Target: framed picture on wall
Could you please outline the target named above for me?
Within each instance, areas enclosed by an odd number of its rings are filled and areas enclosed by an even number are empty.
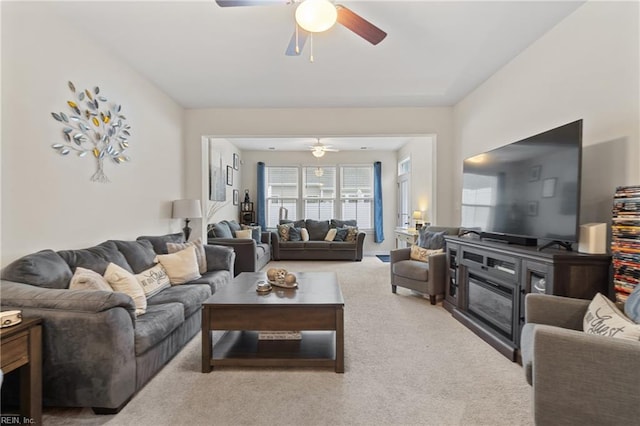
[[[238,205],[239,203],[239,191],[236,189],[234,189],[233,192],[233,205]]]
[[[235,170],[239,170],[239,157],[235,152],[233,155],[233,169]]]
[[[233,170],[232,166],[227,165],[226,172],[226,183],[228,186],[232,186],[233,184]]]

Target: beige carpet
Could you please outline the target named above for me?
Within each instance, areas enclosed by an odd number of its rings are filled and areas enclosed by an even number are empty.
[[[272,262],[268,267],[278,265],[292,271],[337,271],[345,301],[345,374],[337,374],[329,370],[224,368],[205,375],[200,372],[200,336],[196,337],[115,416],[94,416],[90,409],[45,409],[45,425],[272,425],[532,425],[531,395],[521,367],[505,358],[457,321],[440,304],[433,306],[424,298],[400,287],[396,295],[391,293],[389,282],[389,265],[372,256],[359,262]]]

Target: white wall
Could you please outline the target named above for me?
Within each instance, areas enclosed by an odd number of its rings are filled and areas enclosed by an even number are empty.
[[[614,191],[617,185],[640,184],[640,120],[639,95],[640,63],[639,2],[595,2],[591,1],[582,6],[537,41],[457,105],[454,110],[456,149],[455,162],[455,185],[456,217],[460,217],[460,195],[462,160],[467,157],[538,133],[578,119],[583,119],[583,153],[581,223],[609,221]]]
[[[233,137],[314,137],[320,135],[325,137],[338,136],[386,136],[437,134],[437,164],[450,164],[453,160],[453,128],[451,108],[367,108],[355,109],[343,108],[321,109],[273,109],[208,109],[186,110],[185,118],[186,165],[202,165],[202,136]],[[454,203],[449,184],[437,187],[438,207],[438,218],[448,218],[452,216]],[[199,197],[204,193],[203,184],[207,183],[201,179],[202,167],[187,167],[187,197]],[[448,167],[440,167],[438,171],[438,182],[449,182],[453,178],[452,169]],[[193,220],[194,232],[203,232],[195,228],[202,225]],[[243,179],[241,190],[241,199],[246,183]],[[385,238],[392,241],[392,236],[385,231]],[[383,169],[390,169],[384,161]],[[395,197],[393,203],[395,209]]]
[[[73,30],[73,25],[49,13],[45,3],[2,3],[2,193],[1,244],[3,265],[22,255],[45,248],[62,249],[92,246],[107,239],[131,239],[144,234],[157,234],[178,231],[182,226],[179,220],[171,220],[171,200],[181,198],[183,186],[182,108],[142,77],[103,48]],[[119,102],[131,128],[130,151],[131,163],[118,165],[106,162],[105,171],[112,184],[93,183],[88,180],[95,171],[95,160],[89,157],[81,158],[71,154],[65,157],[56,154],[51,145],[62,141],[62,125],[51,117],[51,111],[68,111],[66,103],[71,93],[67,86],[69,79],[79,88],[99,86],[104,97]],[[115,27],[105,31],[118,31]]]
[[[456,222],[451,222],[450,214],[446,216],[446,220],[438,220],[438,200],[435,196],[437,189],[437,179],[438,165],[436,148],[437,146],[437,135],[426,137],[419,137],[413,138],[398,151],[398,162],[406,158],[411,158],[411,167],[410,188],[411,204],[410,213],[415,210],[420,210],[423,214],[423,221],[444,226],[458,223]],[[450,179],[447,179],[442,185],[447,186]],[[450,170],[450,167],[444,167],[444,170]]]
[[[328,153],[318,161],[309,152],[291,151],[286,152],[258,151],[243,151],[241,157],[244,163],[241,167],[242,180],[245,184],[243,189],[249,189],[252,202],[256,200],[257,164],[260,160],[268,166],[289,165],[311,166],[324,165],[357,164],[372,164],[376,161],[382,161],[382,180],[383,216],[384,224],[383,229],[385,238],[382,243],[375,243],[373,230],[367,230],[363,251],[368,254],[385,253],[396,246],[393,232],[395,220],[395,211],[396,151],[362,151],[358,152],[344,151]]]

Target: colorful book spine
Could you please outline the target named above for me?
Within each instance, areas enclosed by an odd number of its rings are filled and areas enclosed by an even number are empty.
[[[258,331],[258,340],[302,340],[302,335],[301,331]]]
[[[616,301],[625,302],[628,296],[640,282],[640,186],[622,186],[616,188],[612,212],[612,239],[611,246],[613,270],[613,281]]]

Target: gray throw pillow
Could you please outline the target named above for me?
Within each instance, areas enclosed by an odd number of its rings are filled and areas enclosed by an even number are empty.
[[[300,241],[302,240],[301,235],[301,229],[302,228],[290,226],[292,227],[289,227],[289,241]]]
[[[232,235],[235,235],[235,232],[240,230],[242,229],[240,225],[234,220],[229,221],[225,220],[221,222],[224,223],[226,223],[229,228],[230,232],[231,230]]]
[[[420,229],[417,244],[420,247],[428,249],[440,249],[444,248],[445,242],[444,236],[446,231],[438,232],[431,232],[426,230]]]
[[[336,228],[336,235],[333,240],[334,241],[346,241],[347,236],[349,231],[349,228],[343,227],[338,227],[340,228]]]
[[[357,227],[357,220],[353,219],[354,220],[345,220],[331,219],[330,226],[332,228],[343,228],[347,226]]]
[[[220,223],[215,223],[212,228],[214,234],[216,238],[234,238],[234,234],[231,230],[229,226],[226,222],[218,222]]]
[[[329,225],[329,221],[325,220],[326,221],[319,221],[308,219],[304,222],[309,233],[309,239],[312,241],[323,241],[326,235],[330,228]]]

